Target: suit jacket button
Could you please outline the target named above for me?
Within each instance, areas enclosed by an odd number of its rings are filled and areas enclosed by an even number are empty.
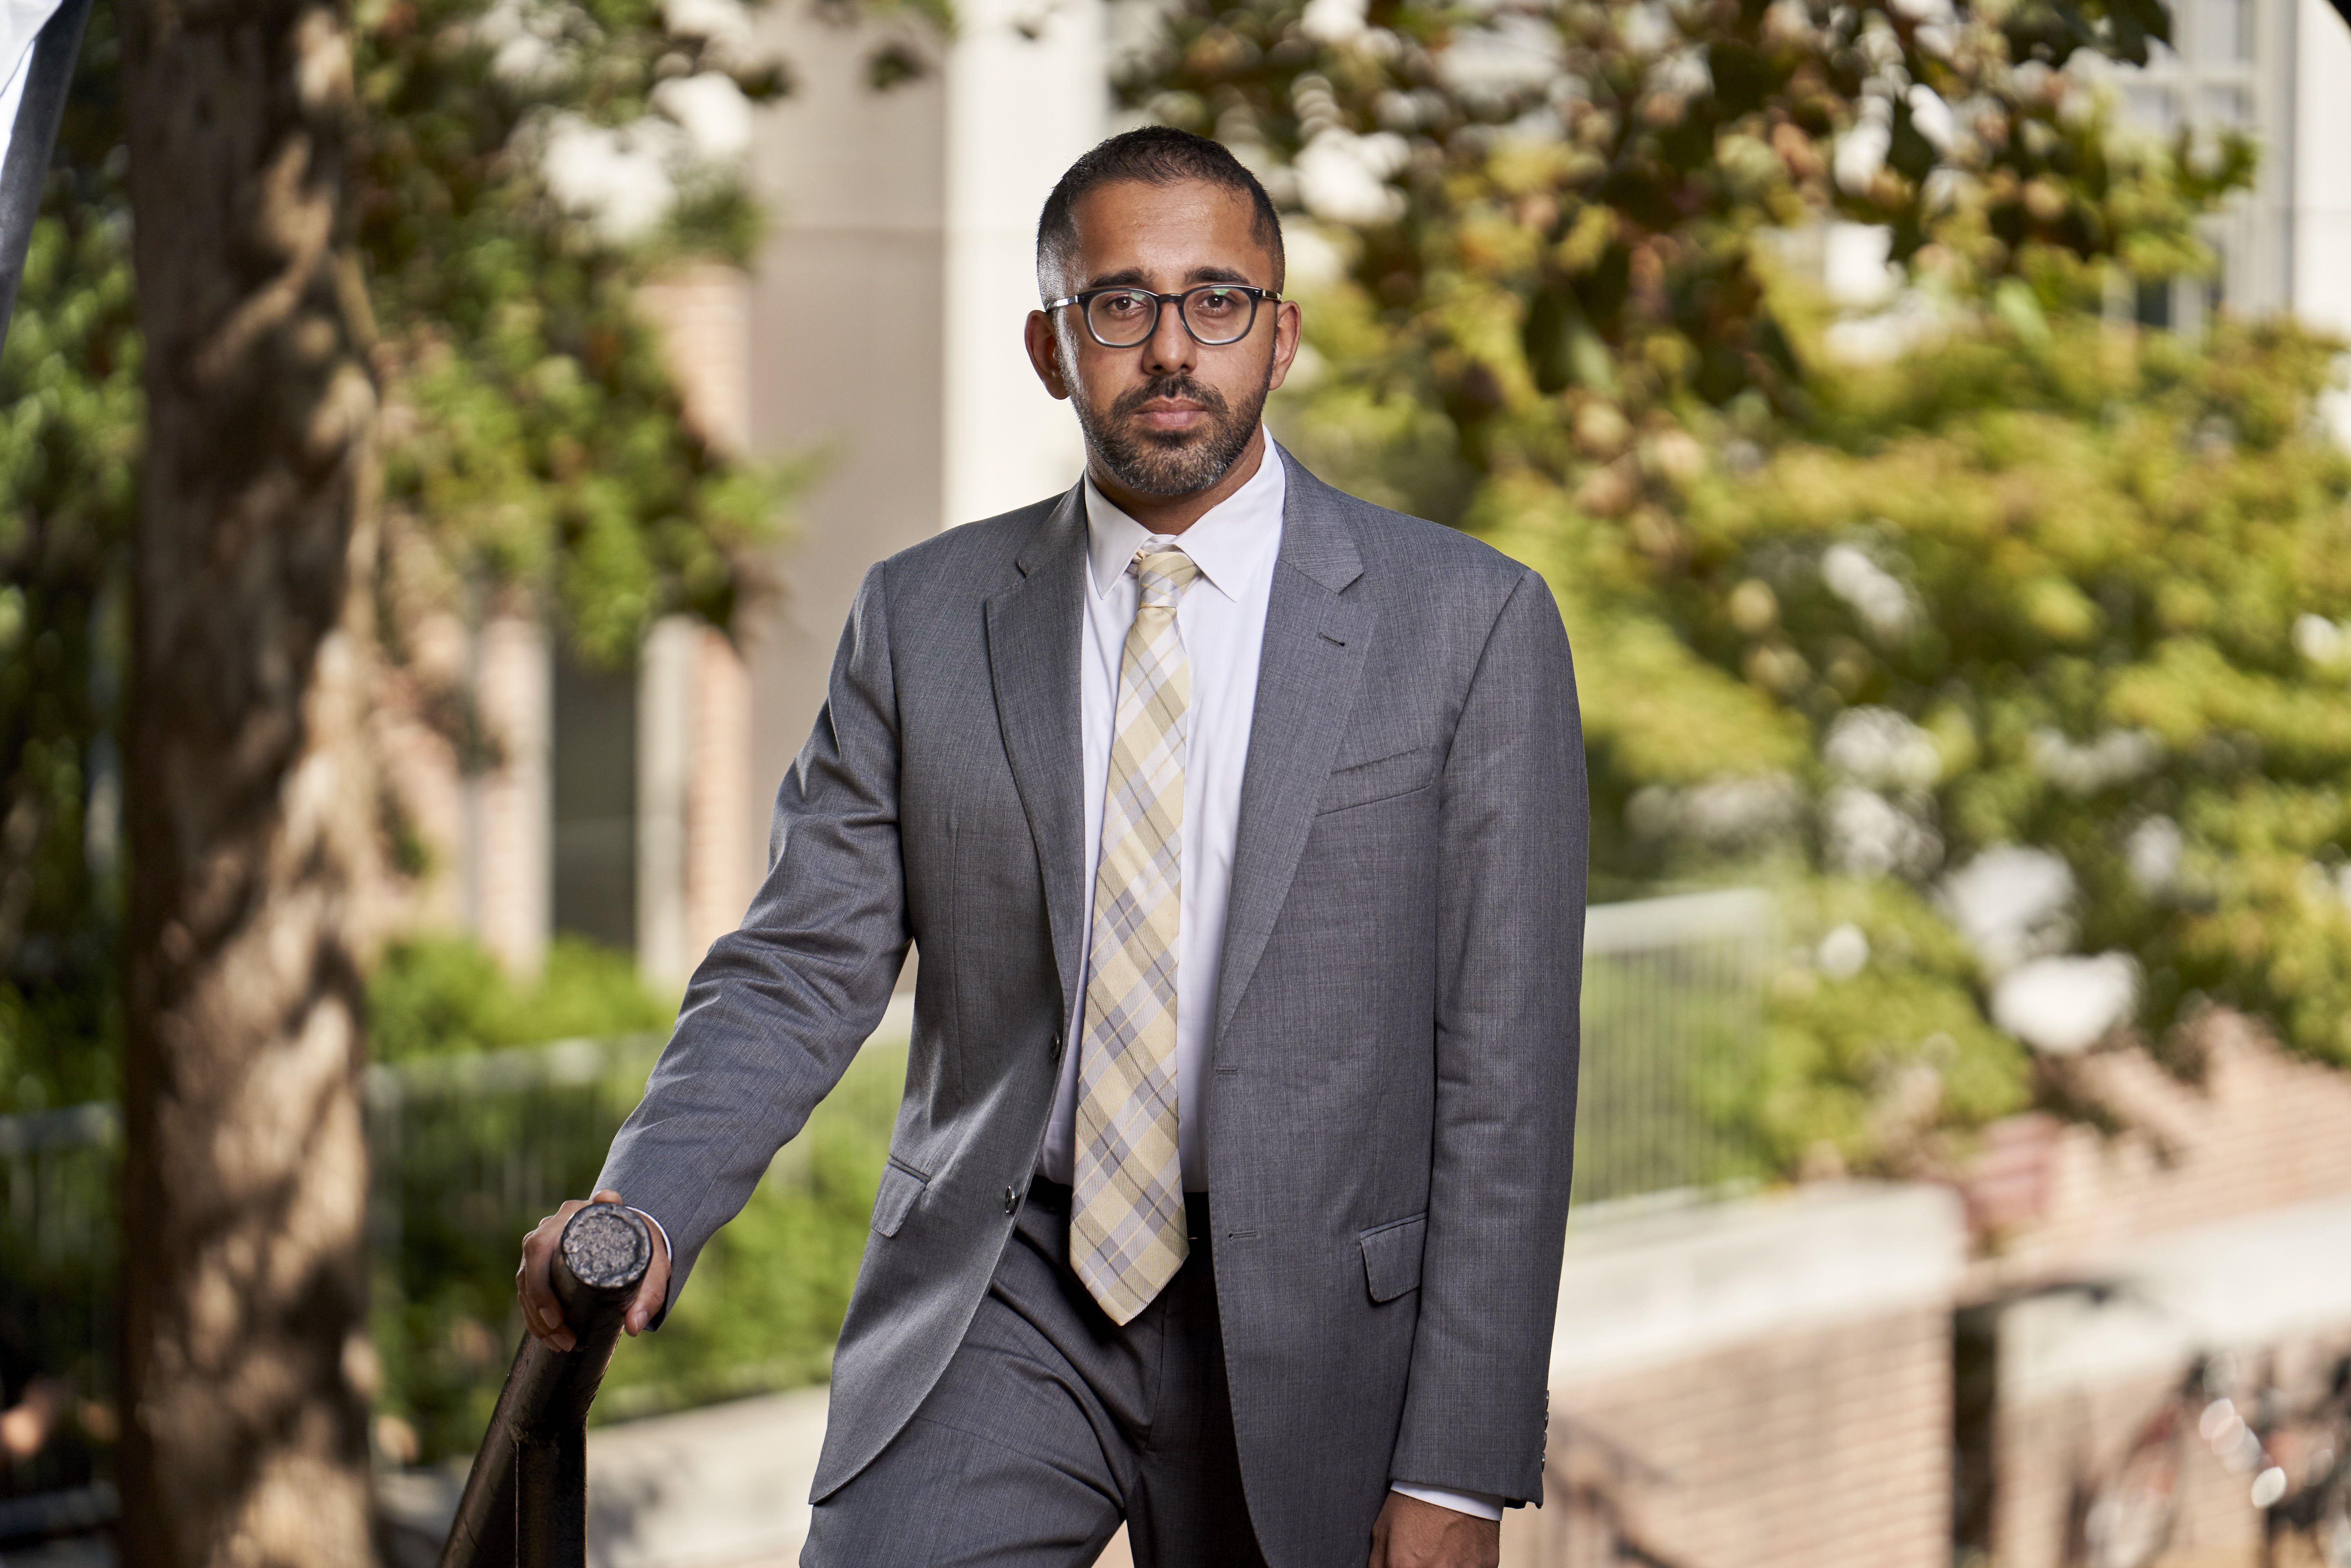
[[[1056,1061],[1061,1053],[1063,1047],[1063,1038],[1061,1032],[1056,1031],[1051,1038],[1050,1051]]]
[[[1008,1216],[1014,1215],[1018,1209],[1019,1197],[1018,1189],[1012,1186],[1007,1186],[1004,1190],[1005,1213]]]

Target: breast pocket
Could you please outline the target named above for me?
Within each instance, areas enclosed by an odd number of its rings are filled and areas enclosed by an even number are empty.
[[[893,1155],[884,1169],[880,1183],[872,1222],[872,1231],[885,1238],[894,1237],[927,1186],[928,1176],[900,1162]]]
[[[1437,747],[1421,746],[1334,769],[1317,802],[1317,814],[1328,814],[1415,792],[1434,783],[1440,760]]]

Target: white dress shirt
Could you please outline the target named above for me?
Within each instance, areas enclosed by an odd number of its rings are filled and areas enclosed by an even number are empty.
[[[1196,1192],[1208,1188],[1200,1092],[1216,1009],[1224,926],[1267,610],[1281,535],[1286,475],[1270,444],[1257,474],[1173,540],[1200,570],[1178,602],[1177,625],[1191,674],[1181,843],[1176,1022],[1181,1185]],[[1128,567],[1153,535],[1103,497],[1089,477],[1084,484],[1090,545],[1080,661],[1084,810],[1084,919],[1080,973],[1088,972],[1096,875],[1123,647],[1137,608],[1138,586]],[[1044,1173],[1065,1185],[1071,1180],[1080,1049],[1064,1051],[1061,1079],[1040,1162]]]
[[[1180,867],[1176,1025],[1179,1167],[1186,1190],[1208,1190],[1201,1093],[1217,1000],[1226,915],[1268,607],[1282,533],[1287,472],[1270,436],[1258,470],[1241,487],[1172,539],[1200,570],[1178,603],[1177,626],[1190,665],[1191,684]],[[1156,538],[1107,499],[1089,477],[1084,484],[1089,538],[1081,663],[1085,854],[1081,974],[1086,973],[1102,826],[1124,643],[1137,607],[1138,589],[1129,568],[1138,549]],[[1065,1185],[1071,1181],[1082,1019],[1063,1059],[1061,1082],[1040,1162],[1041,1173]],[[1489,1520],[1501,1516],[1499,1498],[1399,1483],[1395,1490]]]

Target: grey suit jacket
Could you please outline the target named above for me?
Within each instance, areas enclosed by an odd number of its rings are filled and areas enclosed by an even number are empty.
[[[1290,485],[1245,774],[1205,1111],[1225,1350],[1250,1517],[1275,1568],[1360,1568],[1390,1479],[1528,1500],[1541,1498],[1547,1370],[1571,1171],[1588,812],[1570,651],[1554,602],[1536,574],[1453,530],[1375,508],[1322,484],[1285,454]],[[845,1485],[895,1436],[938,1378],[982,1298],[1040,1154],[1061,1054],[1080,1019],[1082,826],[1079,657],[1086,531],[1080,491],[950,531],[873,567],[858,593],[815,731],[778,792],[768,874],[739,932],[715,944],[689,987],[675,1032],[599,1178],[663,1221],[676,1252],[671,1295],[878,1022],[912,940],[921,950],[907,1081],[863,1261],[837,1353],[817,1500]]]

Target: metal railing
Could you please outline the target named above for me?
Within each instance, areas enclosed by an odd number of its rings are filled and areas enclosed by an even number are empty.
[[[590,1189],[612,1132],[636,1098],[661,1041],[637,1036],[473,1053],[371,1067],[367,1083],[372,1180],[371,1238],[389,1399],[426,1464],[475,1448],[512,1319],[513,1238],[569,1197]],[[1593,907],[1587,931],[1575,1199],[1578,1205],[1673,1190],[1708,1189],[1758,1172],[1737,1111],[1751,1074],[1777,923],[1770,898],[1740,889]],[[72,1377],[80,1398],[102,1411],[112,1403],[114,1346],[114,1170],[121,1135],[114,1107],[99,1104],[0,1118],[0,1361]],[[106,1446],[72,1433],[30,1464],[0,1473],[0,1532],[13,1529],[12,1498],[30,1508],[102,1498]],[[383,1446],[389,1465],[413,1466],[421,1456]],[[778,1166],[809,1156],[804,1138],[787,1148]],[[904,1040],[903,1015],[875,1036]]]
[[[370,1237],[377,1336],[403,1432],[427,1432],[424,1462],[474,1451],[483,1431],[512,1312],[513,1239],[565,1199],[590,1188],[613,1131],[639,1094],[660,1039],[637,1036],[525,1047],[370,1067],[366,1082],[371,1176]],[[116,1182],[121,1149],[120,1114],[113,1104],[95,1103],[0,1117],[0,1401],[15,1401],[33,1376],[66,1384],[71,1395],[48,1439],[32,1458],[0,1467],[0,1551],[107,1524],[114,1513],[110,1477],[116,1382],[118,1261]],[[415,1463],[420,1456],[384,1449],[392,1465]]]
[[[527,1333],[512,1364],[439,1559],[440,1568],[585,1568],[586,1417],[618,1340],[626,1308],[649,1267],[653,1249],[647,1226],[635,1213],[614,1204],[594,1204],[581,1208],[565,1227],[550,1267],[553,1287],[575,1341],[570,1352],[552,1351]]]
[[[45,1384],[52,1392],[51,1423],[36,1453],[0,1467],[0,1552],[112,1522],[115,1500],[105,1472],[114,1397],[117,1274],[116,1175],[121,1129],[114,1106],[92,1103],[0,1118],[0,1379],[7,1385],[0,1403],[14,1404]]]
[[[1675,1191],[1704,1191],[1761,1174],[1759,1153],[1743,1125],[1763,1021],[1763,992],[1779,927],[1773,901],[1761,889],[1728,889],[1593,906],[1587,919],[1573,1202],[1577,1205]]]

